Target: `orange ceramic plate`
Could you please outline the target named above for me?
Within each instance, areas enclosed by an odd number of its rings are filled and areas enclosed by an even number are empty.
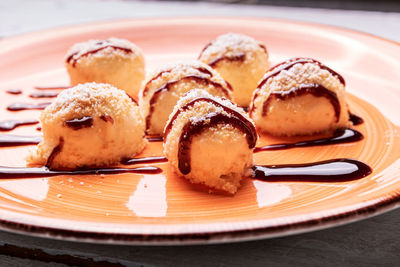
[[[353,31],[326,26],[279,20],[226,18],[182,18],[178,19],[150,19],[113,22],[62,28],[0,40],[0,119],[37,118],[40,111],[8,112],[5,107],[12,102],[37,101],[28,97],[34,86],[66,85],[68,77],[64,68],[64,54],[72,44],[93,38],[122,37],[133,41],[143,49],[150,69],[163,63],[196,58],[203,46],[217,35],[231,31],[247,34],[266,43],[273,63],[297,56],[312,57],[325,63],[343,75],[347,81],[348,101],[352,112],[364,118],[365,124],[354,127],[365,135],[365,140],[356,143],[257,153],[254,160],[259,164],[303,163],[343,157],[352,158],[365,162],[373,168],[373,173],[364,179],[343,183],[282,182],[270,183],[247,179],[234,197],[208,194],[194,187],[185,180],[174,175],[167,163],[156,164],[164,170],[160,175],[119,174],[27,179],[0,180],[0,228],[4,230],[48,237],[91,242],[142,244],[201,243],[247,240],[285,235],[333,226],[361,219],[396,207],[400,197],[400,111],[399,107],[400,99],[400,47],[396,43]],[[0,166],[25,166],[24,156],[30,147],[0,148]],[[150,143],[141,156],[162,155],[162,143]],[[35,125],[17,128],[12,134],[38,135]],[[261,136],[260,145],[283,141],[276,138]],[[5,89],[23,88],[23,95],[6,94]]]

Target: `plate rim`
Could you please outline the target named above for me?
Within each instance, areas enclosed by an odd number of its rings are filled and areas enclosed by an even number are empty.
[[[348,28],[341,26],[337,26],[326,23],[313,22],[294,19],[288,19],[271,17],[257,16],[235,16],[223,15],[219,16],[213,15],[208,16],[162,16],[129,18],[107,19],[84,23],[72,23],[67,25],[63,25],[36,30],[15,34],[4,37],[0,36],[0,46],[4,42],[13,41],[14,39],[25,38],[31,35],[40,35],[69,29],[104,25],[113,24],[118,24],[126,22],[164,20],[168,19],[185,20],[194,20],[217,19],[229,19],[248,20],[273,21],[277,22],[301,24],[307,26],[322,26],[328,28],[345,31],[352,33],[356,33],[360,35],[369,37],[390,43],[400,47],[400,41],[397,41],[361,30]]]
[[[137,234],[125,233],[101,233],[94,231],[87,231],[58,228],[54,226],[23,223],[0,218],[0,230],[24,235],[68,241],[91,243],[134,245],[173,245],[226,243],[264,239],[291,235],[325,229],[342,225],[372,217],[392,210],[400,206],[400,191],[392,195],[388,195],[363,203],[357,208],[334,213],[336,209],[326,210],[329,214],[313,219],[302,219],[275,226],[268,226],[260,227],[254,226],[239,230],[217,230],[199,233],[159,234],[147,234],[141,233]],[[202,16],[162,17],[131,18],[103,20],[87,23],[72,24],[8,36],[0,39],[0,49],[3,44],[42,35],[48,35],[56,32],[62,35],[64,31],[82,28],[101,27],[114,25],[122,25],[126,23],[153,21],[161,21],[172,18],[177,21],[204,21],[208,19],[234,20],[287,23],[299,24],[309,27],[322,27],[346,32],[382,41],[400,47],[400,42],[365,32],[322,23],[301,21],[300,20],[260,17],[226,16]],[[0,216],[5,211],[0,209]]]
[[[342,213],[338,213],[325,216],[310,220],[300,220],[274,226],[248,228],[240,230],[222,231],[196,233],[162,234],[140,234],[102,233],[90,231],[77,231],[46,226],[31,225],[0,219],[0,230],[12,233],[55,240],[72,242],[105,244],[110,245],[140,245],[151,246],[156,245],[169,246],[213,244],[217,244],[252,241],[282,237],[321,230],[337,227],[369,218],[388,212],[400,207],[400,192],[398,195],[387,198],[381,201],[375,199],[374,203],[363,205],[359,208]]]

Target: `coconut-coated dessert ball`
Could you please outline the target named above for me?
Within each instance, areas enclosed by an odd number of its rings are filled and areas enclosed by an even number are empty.
[[[199,57],[202,62],[208,64],[218,72],[226,81],[230,83],[233,88],[234,102],[240,106],[247,107],[250,103],[252,94],[263,75],[269,67],[268,58],[268,53],[266,47],[263,43],[245,35],[232,33],[228,33],[218,37],[204,48]]]
[[[179,100],[173,111],[165,128],[164,137],[164,152],[177,174],[184,177],[193,183],[207,186],[211,191],[224,192],[231,194],[236,193],[242,179],[246,174],[248,169],[253,163],[253,149],[257,140],[257,135],[254,124],[243,110],[228,100],[212,96],[203,90],[192,90]]]
[[[151,135],[162,136],[164,128],[169,116],[178,100],[182,96],[187,92],[193,89],[202,89],[213,95],[230,99],[231,97],[231,88],[220,75],[207,65],[198,61],[191,61],[189,62],[180,62],[162,67],[152,75],[142,92],[140,98],[140,105],[146,120],[147,133]]]
[[[66,54],[66,66],[70,79],[71,85],[75,85],[88,82],[107,83],[111,84],[119,89],[125,90],[130,96],[136,99],[139,92],[142,88],[145,77],[145,61],[143,53],[136,45],[125,39],[110,38],[106,40],[91,40],[73,45]]]
[[[293,58],[278,65],[270,69],[264,76],[253,95],[252,103],[249,110],[250,115],[259,129],[270,134],[280,136],[308,135],[316,133],[331,132],[350,125],[348,108],[346,103],[345,84],[343,77],[328,67],[313,59],[307,58]]]
[[[52,169],[74,169],[88,167],[102,167],[119,163],[121,159],[133,156],[143,150],[148,141],[144,138],[145,130],[145,123],[138,106],[125,92],[107,84],[87,83],[62,91],[58,96],[55,101],[42,112],[40,118],[43,135],[43,139],[36,148],[27,158],[29,165],[45,165]]]

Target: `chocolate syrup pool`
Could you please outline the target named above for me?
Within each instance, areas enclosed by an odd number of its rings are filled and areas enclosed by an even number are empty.
[[[343,182],[355,180],[362,178],[370,174],[372,170],[369,166],[362,162],[357,160],[344,158],[338,158],[340,159],[335,159],[317,162],[301,164],[270,165],[256,165],[252,167],[252,178],[270,182],[284,181],[289,182],[295,181],[308,182]]]
[[[279,150],[303,147],[321,146],[348,143],[360,141],[364,138],[362,134],[358,131],[350,128],[347,128],[336,131],[334,135],[330,137],[310,140],[306,141],[302,141],[293,143],[286,143],[274,144],[261,147],[257,147],[254,149],[254,153],[265,151]]]
[[[162,172],[162,169],[153,166],[149,166],[133,168],[108,168],[90,169],[66,170],[52,170],[46,167],[31,167],[33,168],[25,167],[8,167],[0,166],[0,178],[25,178],[48,177],[64,175],[73,175],[108,174],[133,173],[142,174],[157,174]]]
[[[267,165],[254,165],[252,168],[252,178],[270,182],[277,181],[327,182],[341,182],[350,181],[362,178],[370,174],[372,170],[367,164],[353,159],[341,158],[324,161],[301,164]],[[0,178],[21,178],[46,177],[62,175],[114,174],[121,173],[132,173],[155,174],[162,172],[160,168],[152,166],[147,166],[135,168],[107,168],[93,169],[63,170],[59,171],[48,169],[47,167],[33,168],[20,167],[22,168],[0,166]],[[328,145],[353,142],[359,141],[363,139],[363,135],[358,131],[348,128],[337,132],[331,137],[319,139],[289,143],[276,144],[255,148],[254,153],[263,151],[287,149],[301,147]],[[37,136],[28,136],[0,135],[0,147],[4,147],[36,144],[40,142],[41,137]],[[124,159],[121,163],[125,165],[137,164],[156,163],[166,162],[168,160],[163,156],[158,157],[153,157]],[[11,111],[15,111],[27,109],[43,109],[50,103],[13,103],[6,108]],[[2,131],[9,131],[19,126],[26,125],[35,124],[39,121],[33,120],[26,121],[11,120],[7,121],[2,121]],[[92,121],[91,118],[85,118],[78,121],[70,121],[68,126],[90,126]],[[363,123],[362,118],[350,113],[350,119],[355,126]],[[38,93],[32,97],[54,97],[58,94],[53,92],[49,93]],[[162,141],[162,138],[156,138],[148,137],[149,141]],[[59,87],[39,87],[40,90],[54,89]],[[8,92],[15,94],[20,92]]]

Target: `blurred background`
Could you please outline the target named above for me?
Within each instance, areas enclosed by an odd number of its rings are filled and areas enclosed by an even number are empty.
[[[296,7],[324,8],[333,9],[360,10],[384,11],[393,12],[400,12],[400,1],[398,0],[352,0],[347,1],[345,0],[295,0],[209,0],[204,2],[214,2],[221,3],[240,4],[263,5],[279,6]],[[201,0],[182,0],[180,1],[193,2],[201,2]]]
[[[116,19],[136,18],[160,16],[165,17],[192,16],[227,16],[264,17],[297,20],[327,24],[348,28],[369,33],[394,40],[400,42],[400,0],[256,0],[223,0],[195,1],[185,0],[179,1],[91,0],[16,0],[12,1],[0,0],[0,38],[32,31],[61,26]]]

